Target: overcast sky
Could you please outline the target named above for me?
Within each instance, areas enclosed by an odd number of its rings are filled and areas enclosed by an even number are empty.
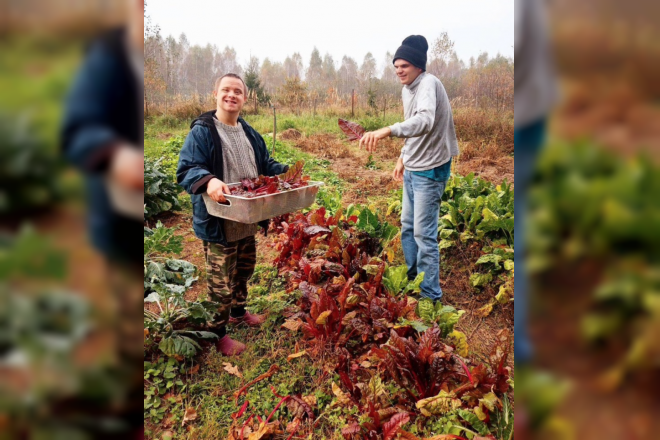
[[[235,48],[240,65],[245,65],[251,53],[262,61],[267,57],[272,61],[282,61],[289,55],[299,51],[306,66],[315,45],[322,55],[330,52],[338,68],[344,55],[352,56],[360,65],[367,52],[371,52],[382,68],[386,52],[394,53],[405,37],[412,34],[420,34],[426,37],[430,46],[442,31],[447,31],[454,42],[458,57],[466,61],[485,51],[494,57],[498,52],[507,57],[513,57],[514,32],[514,0],[384,0],[376,1],[354,0],[307,1],[287,0],[250,0],[229,2],[221,0],[149,0],[147,4],[147,12],[153,23],[159,25],[163,36],[185,34],[192,44],[215,44],[222,50],[226,45]]]

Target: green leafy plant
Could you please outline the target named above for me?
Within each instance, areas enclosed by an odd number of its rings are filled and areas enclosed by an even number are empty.
[[[508,440],[513,439],[514,425],[514,412],[510,401],[507,394],[504,394],[501,400],[501,408],[496,408],[492,420],[493,431],[497,439]]]
[[[166,173],[161,164],[164,158],[160,158],[155,161],[145,156],[144,167],[144,200],[145,206],[144,210],[145,220],[163,212],[180,209],[178,198],[179,189],[171,176]]]
[[[427,324],[430,326],[437,324],[440,330],[441,337],[445,338],[452,333],[461,316],[465,314],[465,310],[457,310],[453,307],[448,305],[444,305],[439,301],[435,303],[430,298],[421,298],[418,302],[416,310],[417,315]]]
[[[183,297],[184,289],[168,290],[160,286],[155,286],[155,291],[151,293],[145,298],[145,302],[157,304],[160,310],[159,314],[144,308],[144,326],[147,331],[145,336],[154,342],[158,342],[158,348],[165,354],[169,356],[176,356],[193,357],[201,347],[195,339],[217,339],[217,334],[210,332],[191,329],[184,327],[189,323],[195,323],[202,325],[213,320],[219,304],[210,301],[190,302]]]
[[[213,320],[218,307],[216,303],[209,301],[187,301],[184,296],[185,292],[197,279],[196,275],[197,269],[191,262],[169,258],[168,255],[182,251],[182,238],[174,234],[175,228],[166,228],[159,221],[155,229],[144,227],[144,282],[145,302],[157,304],[160,314],[145,308],[144,313],[144,325],[147,332],[147,342],[158,342],[158,346],[162,352],[170,356],[180,355],[186,357],[193,356],[201,346],[192,338],[217,338],[213,333],[185,328],[188,324],[202,326]]]
[[[0,114],[0,136],[2,143],[0,150],[0,213],[7,213],[44,206],[52,203],[62,196],[62,192],[59,182],[59,173],[62,168],[57,156],[50,151],[47,144],[38,138],[34,133],[34,127],[28,116],[12,117],[5,114]]]
[[[505,238],[508,244],[512,245],[514,240],[514,194],[509,184],[505,181],[497,187],[470,174],[466,177],[454,176],[450,178],[441,205],[441,217],[438,231],[440,239],[439,247],[442,249],[450,247],[454,244],[454,240],[459,239],[463,242],[474,239],[481,240],[487,237],[494,239]]]
[[[385,287],[391,294],[396,295],[401,294],[405,295],[411,293],[419,293],[421,290],[420,285],[424,277],[424,273],[419,273],[413,281],[408,281],[407,270],[407,265],[402,265],[397,267],[387,266],[383,275],[382,282]]]
[[[196,266],[189,262],[170,258],[166,255],[176,254],[182,252],[182,237],[174,234],[175,228],[167,228],[159,221],[154,229],[144,227],[144,287],[145,295],[155,290],[157,285],[173,293],[186,290],[198,279],[195,275],[197,271]]]
[[[156,423],[160,423],[163,419],[178,403],[174,393],[182,393],[187,387],[183,382],[179,376],[183,371],[184,366],[179,364],[174,357],[167,358],[159,357],[155,362],[144,362],[144,379],[145,383],[144,396],[144,418]]]
[[[392,239],[399,233],[399,229],[385,221],[380,222],[378,215],[367,207],[365,207],[350,205],[347,209],[346,216],[349,217],[357,213],[357,228],[373,237],[386,242]]]
[[[373,155],[369,155],[367,162],[365,165],[365,168],[368,169],[372,170],[376,170],[380,169],[380,168],[376,162],[373,157]]]
[[[325,207],[325,208],[330,215],[333,215],[337,212],[342,208],[342,198],[340,192],[331,188],[320,187],[317,195],[315,203],[319,206]]]
[[[486,272],[476,272],[470,275],[470,283],[475,287],[483,287],[493,282],[495,278],[504,271],[511,272],[512,276],[514,269],[514,260],[513,262],[514,250],[501,245],[496,247],[490,246],[486,246],[482,249],[487,253],[483,255],[475,262],[475,266],[479,266],[481,270]],[[501,279],[507,279],[506,277],[500,276]],[[496,283],[494,287],[498,285]]]

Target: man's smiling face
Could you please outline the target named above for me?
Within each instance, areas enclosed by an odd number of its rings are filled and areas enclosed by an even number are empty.
[[[398,77],[402,85],[410,85],[423,71],[423,70],[413,65],[409,62],[403,59],[397,59],[394,63],[395,70]]]
[[[245,87],[242,81],[239,79],[231,77],[226,77],[221,80],[217,90],[213,92],[217,99],[217,108],[228,113],[239,113],[246,101],[245,91]]]

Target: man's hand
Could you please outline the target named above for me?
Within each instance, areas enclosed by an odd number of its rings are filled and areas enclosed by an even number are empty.
[[[399,158],[395,167],[392,175],[394,180],[402,182],[403,180],[404,167],[402,158]]]
[[[111,160],[109,172],[110,178],[122,186],[130,189],[139,190],[143,190],[144,186],[144,152],[125,144],[118,147],[114,153]]]
[[[224,194],[231,194],[230,190],[227,184],[216,178],[212,178],[207,184],[207,193],[211,198],[213,200],[219,203],[223,203],[227,201]]]
[[[378,141],[387,137],[391,136],[391,131],[389,127],[384,127],[384,128],[371,132],[366,132],[360,140],[359,147],[366,147],[366,150],[371,153],[375,152]]]

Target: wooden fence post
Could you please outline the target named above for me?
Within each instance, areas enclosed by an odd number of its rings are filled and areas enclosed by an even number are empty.
[[[276,109],[274,105],[272,105],[274,121],[273,140],[273,144],[272,149],[271,156],[273,156],[275,151],[276,137],[277,130],[276,125]]]
[[[352,93],[351,108],[351,116],[353,119],[354,115],[354,109],[355,93],[355,89],[352,89]]]

